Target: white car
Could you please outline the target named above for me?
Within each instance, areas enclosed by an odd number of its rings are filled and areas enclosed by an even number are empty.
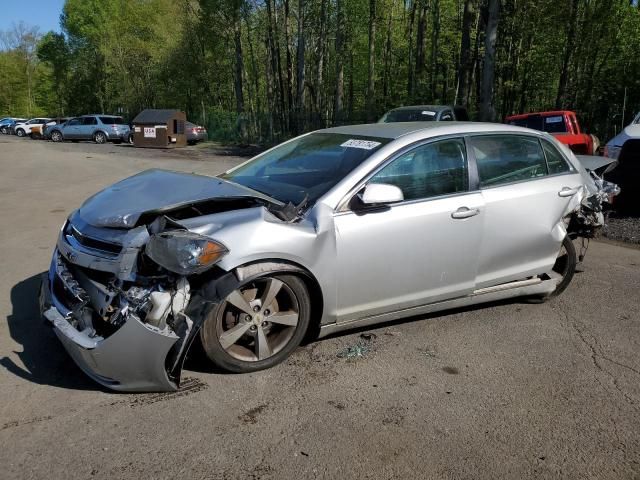
[[[46,124],[52,120],[49,118],[44,118],[38,117],[40,118],[33,118],[23,123],[17,123],[14,128],[15,134],[20,137],[30,136],[31,130],[34,126],[38,125],[42,125]]]
[[[604,156],[614,159],[618,159],[625,143],[630,140],[640,140],[640,113],[638,113],[632,122],[617,135],[608,142],[605,147]]]

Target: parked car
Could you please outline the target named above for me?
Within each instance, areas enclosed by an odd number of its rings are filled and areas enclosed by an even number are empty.
[[[93,114],[72,118],[62,125],[52,127],[49,134],[52,141],[59,142],[69,140],[73,141],[88,140],[92,140],[100,144],[110,141],[115,143],[119,143],[128,139],[129,133],[129,127],[124,121],[122,117],[109,115],[97,114]]]
[[[596,155],[600,144],[598,137],[582,131],[576,115],[573,111],[562,110],[560,111],[552,111],[514,115],[506,117],[505,122],[509,124],[547,132],[551,134],[577,154]]]
[[[607,142],[604,151],[604,155],[610,158],[618,159],[625,144],[630,140],[633,144],[636,141],[640,141],[640,111],[630,124],[626,127],[617,135]]]
[[[192,123],[187,121],[185,124],[185,129],[187,137],[187,143],[190,145],[194,145],[202,141],[207,141],[208,137],[206,128]]]
[[[50,118],[44,118],[40,117],[38,118],[33,118],[25,122],[18,122],[10,128],[12,132],[19,137],[23,137],[31,135],[31,129],[35,126],[40,126],[45,124],[51,120]]]
[[[51,132],[54,126],[61,126],[69,120],[69,117],[59,117],[54,119],[46,124],[42,126],[41,137],[42,139],[51,140]],[[33,137],[33,130],[32,132],[32,139]]]
[[[416,105],[414,106],[405,106],[393,109],[384,114],[378,122],[379,123],[411,122],[422,121],[468,121],[469,119],[466,109],[464,107],[436,105]]]
[[[606,144],[603,155],[617,160],[619,165],[608,177],[619,183],[624,189],[615,202],[615,208],[620,214],[638,216],[640,215],[640,170],[640,113],[638,113],[632,122]]]
[[[5,134],[11,134],[11,128],[17,123],[26,122],[27,119],[11,117],[5,117],[0,120],[0,133]]]
[[[217,177],[152,169],[121,181],[86,200],[63,224],[40,298],[41,309],[75,362],[96,382],[116,390],[175,390],[179,387],[181,365],[194,337],[199,334],[206,354],[216,366],[231,372],[250,372],[270,367],[284,360],[309,332],[324,336],[338,331],[445,309],[522,296],[544,300],[567,289],[578,261],[572,238],[592,235],[603,223],[602,205],[617,188],[589,174],[573,154],[547,134],[499,124],[422,122],[347,126],[321,130],[292,139]]]

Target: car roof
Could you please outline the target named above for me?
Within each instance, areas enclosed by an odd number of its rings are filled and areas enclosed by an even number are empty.
[[[444,110],[452,110],[454,107],[447,105],[409,105],[395,108],[388,111],[419,110],[417,109],[428,110],[435,112],[440,112]]]
[[[396,123],[381,123],[354,125],[335,127],[316,131],[322,133],[332,133],[370,137],[396,139],[406,135],[421,132],[426,137],[431,137],[448,134],[460,134],[473,133],[496,132],[532,133],[541,134],[539,132],[521,127],[496,123],[466,122],[398,122]]]
[[[507,116],[506,119],[507,120],[525,119],[529,117],[536,116],[540,116],[544,117],[549,116],[557,116],[567,114],[572,114],[576,115],[574,111],[566,110],[558,110],[554,111],[534,112],[529,113]]]

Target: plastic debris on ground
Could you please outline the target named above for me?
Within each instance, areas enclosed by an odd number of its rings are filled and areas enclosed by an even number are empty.
[[[377,335],[373,333],[362,333],[360,336],[360,340],[353,345],[346,347],[336,354],[338,358],[355,358],[364,356],[372,351],[371,343],[377,338]]]

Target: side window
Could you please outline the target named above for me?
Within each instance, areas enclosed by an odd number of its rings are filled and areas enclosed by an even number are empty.
[[[551,133],[567,133],[567,127],[565,123],[564,115],[555,115],[551,116],[544,117],[544,131]]]
[[[541,141],[546,158],[549,174],[556,174],[571,171],[571,167],[557,149],[547,141],[543,140]]]
[[[449,139],[435,142],[420,146],[402,155],[381,170],[371,179],[370,183],[392,184],[400,188],[403,192],[405,200],[414,200],[467,191],[468,187],[467,163],[464,140],[460,139]]]
[[[441,121],[453,121],[453,116],[451,112],[449,111],[447,111],[443,113],[441,117]]]
[[[96,125],[97,123],[97,121],[95,117],[84,117],[83,120],[82,124],[85,125]]]
[[[76,126],[81,124],[81,119],[79,119],[75,118],[77,119],[73,119],[69,121],[68,121],[66,125],[69,126]]]
[[[547,175],[547,167],[543,152],[537,138],[517,135],[489,135],[473,137],[472,142],[473,149],[476,159],[481,187],[489,187],[514,182],[537,178]]]

